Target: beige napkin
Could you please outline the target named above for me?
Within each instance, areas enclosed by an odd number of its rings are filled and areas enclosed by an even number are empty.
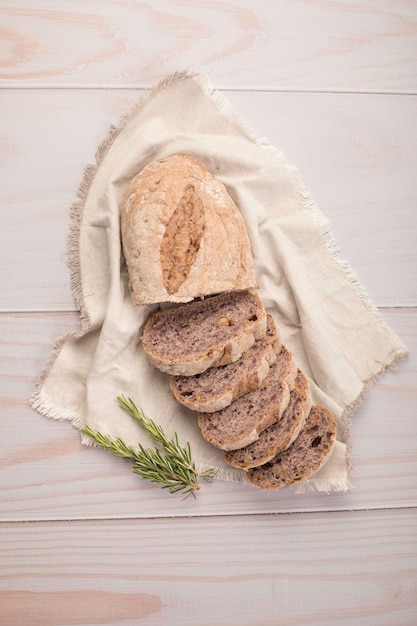
[[[78,429],[87,423],[91,428],[123,439],[130,445],[151,443],[132,419],[115,404],[117,394],[131,396],[147,415],[162,425],[169,436],[177,432],[181,441],[189,441],[198,468],[216,467],[219,480],[246,481],[245,473],[226,465],[222,452],[207,444],[201,436],[193,413],[180,406],[170,395],[167,377],[150,366],[140,345],[141,327],[156,306],[133,307],[127,287],[127,273],[120,242],[119,209],[127,187],[133,176],[149,162],[174,153],[186,153],[200,160],[223,181],[245,219],[253,251],[260,295],[267,309],[276,319],[284,342],[293,351],[297,364],[309,378],[313,391],[313,401],[332,409],[338,424],[337,444],[328,462],[316,475],[300,484],[301,490],[340,491],[349,489],[349,413],[358,405],[369,382],[407,353],[404,346],[384,323],[348,265],[339,259],[336,245],[325,216],[318,210],[304,188],[298,171],[274,148],[261,141],[239,120],[226,99],[214,91],[207,77],[182,73],[170,76],[156,87],[117,128],[113,127],[96,154],[97,165],[87,167],[77,202],[74,206],[69,256],[73,291],[81,313],[82,331],[61,338],[57,343],[31,402],[32,406],[47,417],[70,420]]]

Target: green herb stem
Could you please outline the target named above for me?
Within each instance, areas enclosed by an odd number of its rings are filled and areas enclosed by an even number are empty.
[[[165,489],[172,493],[181,492],[189,495],[200,489],[198,477],[211,484],[215,479],[215,471],[210,469],[198,474],[193,461],[189,442],[183,447],[179,444],[177,432],[171,440],[167,438],[162,428],[144,414],[143,410],[137,407],[131,398],[120,396],[117,399],[119,406],[129,413],[138,422],[142,428],[160,446],[155,448],[146,448],[140,443],[136,450],[131,446],[126,445],[121,438],[114,438],[93,430],[88,426],[83,427],[82,432],[92,439],[95,443],[114,455],[133,461],[132,470],[143,478],[159,484]]]

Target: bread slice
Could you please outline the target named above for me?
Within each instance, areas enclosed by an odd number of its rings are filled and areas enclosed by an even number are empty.
[[[234,451],[226,452],[225,460],[235,467],[246,470],[266,463],[279,453],[287,449],[297,437],[303,427],[312,405],[310,387],[308,381],[302,372],[298,370],[294,388],[291,392],[289,404],[281,419],[273,424],[261,433],[256,441],[245,447]]]
[[[131,181],[121,208],[121,228],[123,248],[129,275],[129,286],[135,306],[164,302],[189,302],[196,298],[226,291],[255,288],[256,284],[251,247],[242,215],[221,181],[196,159],[184,154],[175,154],[147,164]]]
[[[259,339],[265,337],[267,326],[267,318],[262,302],[258,296],[246,291],[237,291],[222,294],[158,312],[152,315],[145,325],[142,337],[142,345],[151,363],[162,371],[174,375],[183,375],[188,376],[200,373],[213,366],[219,366],[234,362]]]
[[[280,418],[288,405],[290,396],[290,390],[294,388],[296,371],[291,353],[284,345],[275,362],[271,367],[269,375],[257,389],[242,396],[225,408],[214,413],[198,413],[198,423],[203,436],[208,442],[221,449],[228,451],[244,447],[258,439],[260,433]]]
[[[313,405],[304,427],[297,438],[288,449],[275,456],[272,460],[265,464],[248,470],[248,477],[251,483],[265,490],[276,490],[307,478],[319,470],[326,462],[333,448],[336,434],[336,423],[330,411],[319,405]]]
[[[188,408],[200,412],[214,412],[222,409],[242,395],[257,388],[267,376],[271,366],[276,360],[281,347],[279,335],[276,325],[271,315],[267,315],[267,332],[265,337],[256,341],[254,345],[243,354],[240,359],[230,364],[219,367],[212,367],[200,374],[193,376],[173,376],[170,380],[170,388],[175,399]]]

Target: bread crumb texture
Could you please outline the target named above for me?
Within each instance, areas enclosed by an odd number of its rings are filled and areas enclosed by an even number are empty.
[[[279,489],[287,485],[303,480],[319,470],[328,457],[334,445],[336,430],[335,420],[328,410],[318,405],[314,405],[311,410],[303,429],[294,442],[288,449],[277,455],[270,461],[264,465],[248,470],[248,476],[250,481],[262,489]]]
[[[225,454],[226,461],[234,466],[245,470],[265,464],[275,456],[289,447],[297,437],[304,426],[305,420],[311,409],[311,400],[308,380],[299,369],[297,376],[295,387],[291,392],[289,404],[282,417],[261,433],[258,440],[245,447]]]

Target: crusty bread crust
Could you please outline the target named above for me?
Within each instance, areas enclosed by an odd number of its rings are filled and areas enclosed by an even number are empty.
[[[154,313],[145,325],[142,336],[142,345],[152,365],[169,374],[190,376],[200,373],[211,367],[229,364],[239,359],[256,341],[265,337],[267,326],[267,317],[262,303],[258,296],[247,291],[241,291],[221,294],[201,301],[196,301],[174,308]],[[207,333],[204,332],[204,322],[208,325]],[[214,333],[213,338],[209,331]]]
[[[268,315],[267,332],[266,336],[258,341],[239,359],[230,364],[220,367],[213,367],[195,376],[171,376],[170,381],[170,387],[173,397],[179,402],[191,410],[210,413],[223,409],[244,394],[257,388],[265,379],[269,373],[271,366],[276,360],[281,348],[281,344],[278,331],[272,316]]]
[[[307,478],[318,471],[327,461],[334,446],[336,434],[336,423],[333,416],[329,410],[319,405],[313,405],[304,427],[297,438],[288,449],[278,454],[271,460],[265,464],[248,470],[249,481],[262,489],[269,490],[277,490],[288,485],[298,482]]]
[[[225,291],[255,288],[256,284],[251,248],[243,217],[221,181],[197,160],[186,155],[175,154],[149,164],[134,177],[129,186],[121,210],[121,228],[123,248],[129,275],[129,286],[135,306],[164,302],[188,302],[196,298]]]
[[[257,440],[248,446],[225,454],[225,460],[235,467],[246,470],[267,463],[277,454],[285,450],[294,442],[304,425],[306,417],[309,415],[312,405],[310,387],[308,381],[302,372],[298,370],[295,387],[291,392],[290,401],[288,406],[281,419],[276,422],[262,432]]]

